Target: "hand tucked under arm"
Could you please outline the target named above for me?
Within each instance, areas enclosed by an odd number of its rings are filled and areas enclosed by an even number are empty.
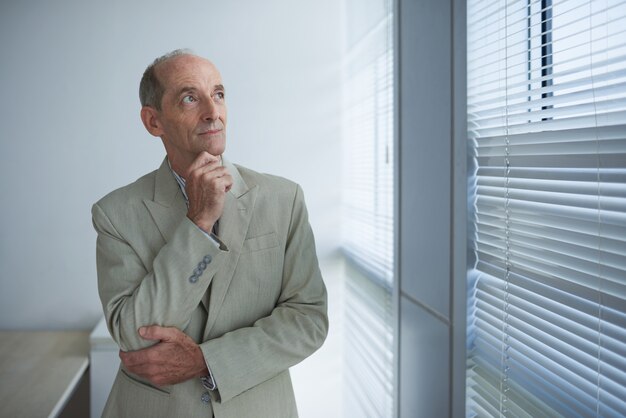
[[[158,343],[150,347],[137,351],[119,352],[120,357],[126,369],[132,373],[146,379],[151,383],[157,386],[176,384],[194,378],[205,376],[209,374],[203,354],[199,346],[186,334],[174,327],[147,326],[139,329],[139,333],[142,338],[149,340],[158,340]]]

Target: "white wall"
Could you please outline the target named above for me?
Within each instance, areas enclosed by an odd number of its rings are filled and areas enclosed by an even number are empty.
[[[23,2],[0,2],[0,194],[2,201],[0,221],[0,329],[91,329],[102,313],[97,294],[95,264],[95,236],[91,223],[90,206],[101,196],[158,167],[164,155],[160,141],[146,133],[139,119],[138,83],[145,67],[158,55],[185,46],[213,60],[221,70],[226,87],[229,110],[227,158],[252,168],[289,177],[303,185],[317,242],[320,260],[330,289],[337,289],[334,274],[340,269],[332,256],[338,245],[339,213],[340,91],[341,27],[340,2],[329,0],[294,2],[287,0],[244,0],[223,2],[198,0],[176,2],[67,0],[54,1],[34,0]],[[303,371],[328,367],[324,361],[311,359],[307,366],[295,370],[295,380],[310,380],[317,392],[300,404],[328,403],[318,395],[332,388]],[[331,310],[337,311],[337,293],[332,293]],[[309,390],[296,383],[297,396]],[[322,349],[318,359],[333,357]]]
[[[223,75],[228,94],[229,114],[227,157],[252,168],[289,177],[303,184],[323,263],[338,245],[334,231],[338,228],[338,189],[335,185],[339,163],[340,37],[339,4],[332,0],[296,3],[284,0],[214,2],[197,0],[179,2],[62,0],[54,1],[0,2],[0,89],[2,96],[0,103],[0,195],[3,199],[0,220],[0,328],[50,329],[55,328],[89,329],[96,323],[101,311],[96,289],[95,262],[95,233],[91,225],[90,204],[109,191],[130,182],[158,166],[164,154],[160,140],[146,133],[139,119],[138,83],[145,66],[160,54],[179,47],[189,47],[215,61]]]

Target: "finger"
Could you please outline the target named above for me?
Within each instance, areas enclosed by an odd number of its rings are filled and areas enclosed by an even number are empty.
[[[213,162],[211,165],[207,165],[200,168],[196,171],[201,173],[204,175],[210,175],[216,177],[222,177],[228,174],[229,173],[227,168],[223,166],[219,165],[213,165]]]
[[[233,185],[233,181],[231,176],[226,172],[222,174],[217,174],[212,172],[210,173],[205,173],[200,181],[205,185],[206,189],[213,193],[224,192],[228,192]]]
[[[232,188],[233,184],[233,178],[227,173],[221,178],[223,186],[224,186],[224,191],[227,192]]]
[[[170,341],[176,338],[180,332],[177,328],[173,327],[163,327],[154,325],[152,326],[147,326],[141,327],[138,331],[140,336],[145,339],[151,340]]]
[[[119,355],[125,367],[130,371],[138,374],[143,373],[145,368],[156,363],[160,363],[162,359],[162,344],[160,343],[155,345],[141,350],[124,352],[120,351]]]
[[[188,182],[186,186],[186,190],[188,191],[187,186],[193,190],[194,187],[199,187],[204,188],[214,183],[215,180],[224,176],[229,173],[224,167],[211,164],[212,165],[207,165],[197,169],[193,172],[192,172],[188,178]]]
[[[205,151],[201,151],[196,157],[189,167],[186,174],[188,175],[199,168],[208,165],[214,165],[220,163],[220,158],[216,157]]]
[[[124,363],[125,369],[130,372],[136,375],[149,379],[151,374],[153,373],[156,366],[150,363],[132,364],[128,364]]]
[[[126,352],[120,351],[119,356],[121,360],[125,367],[131,371],[135,371],[137,367],[147,362],[147,358],[143,350],[133,352]]]
[[[221,179],[227,176],[231,177],[230,176],[227,169],[223,166],[219,166],[215,167],[206,166],[197,170],[192,174],[198,178],[196,179],[205,184],[213,182],[214,180]]]

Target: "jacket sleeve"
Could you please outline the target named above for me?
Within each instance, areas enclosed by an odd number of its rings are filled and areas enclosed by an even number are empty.
[[[173,326],[183,330],[189,322],[193,311],[199,304],[215,273],[220,267],[224,251],[214,245],[198,227],[186,217],[180,222],[168,243],[162,247],[150,265],[145,265],[130,244],[118,230],[100,205],[96,203],[92,208],[93,224],[98,234],[96,248],[98,288],[108,328],[113,338],[123,351],[136,350],[153,345],[154,341],[142,339],[137,332],[140,327],[150,325]]]
[[[322,345],[328,332],[327,303],[327,294],[321,275],[315,250],[315,245],[301,189],[297,186],[293,203],[285,250],[281,290],[277,304],[269,315],[257,320],[252,326],[238,329],[200,344],[202,351],[214,377],[218,393],[213,393],[216,402],[225,402],[247,390],[281,373],[310,355]]]

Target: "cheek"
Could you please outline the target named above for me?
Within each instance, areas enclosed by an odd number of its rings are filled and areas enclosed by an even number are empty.
[[[187,123],[188,116],[187,116],[183,114],[179,115],[175,118],[174,123],[175,126],[180,129],[180,127],[185,126],[186,126],[188,122]]]
[[[186,115],[178,118],[175,125],[175,128],[181,136],[191,136],[194,134],[197,125],[196,122],[197,119],[193,118]]]
[[[226,106],[224,106],[222,107],[221,116],[222,114],[221,119],[224,125],[226,125],[227,119],[227,110]]]

